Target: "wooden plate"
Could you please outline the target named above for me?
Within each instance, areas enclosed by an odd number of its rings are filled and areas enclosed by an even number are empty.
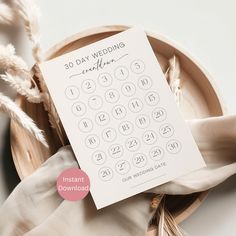
[[[183,92],[183,101],[180,107],[182,114],[185,119],[198,118],[222,115],[225,111],[222,101],[210,77],[206,72],[196,61],[180,48],[168,40],[158,35],[147,32],[148,37],[156,56],[165,72],[169,60],[174,54],[179,57],[182,69],[181,76],[183,83],[182,94]],[[19,96],[17,100],[22,109],[34,119],[39,126],[45,131],[47,139],[50,145],[50,150],[47,150],[26,132],[15,123],[11,122],[11,145],[14,162],[19,175],[21,179],[29,175],[35,170],[52,154],[57,150],[60,145],[57,137],[50,127],[48,120],[47,114],[43,109],[42,105],[29,104],[25,99]],[[46,54],[46,60],[50,59],[110,36],[128,28],[127,26],[105,26],[92,29],[79,33],[64,40],[50,49]],[[170,212],[172,213],[178,223],[187,218],[201,203],[206,196],[208,192],[202,192],[184,196],[168,196],[166,203]],[[155,235],[150,232],[149,235]]]

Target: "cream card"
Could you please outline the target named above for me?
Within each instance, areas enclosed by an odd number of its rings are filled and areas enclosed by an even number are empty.
[[[166,80],[144,31],[138,28],[132,28],[125,31],[43,63],[39,65],[74,152],[80,166],[89,176],[91,184],[91,193],[97,208],[99,209],[164,183],[195,170],[205,166],[203,159],[188,128],[180,114]]]

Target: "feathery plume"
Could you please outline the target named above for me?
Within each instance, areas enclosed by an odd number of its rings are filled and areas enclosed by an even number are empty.
[[[6,72],[6,74],[4,74],[0,75],[0,78],[9,84],[16,92],[25,97],[30,102],[34,103],[38,103],[42,102],[42,96],[37,86],[32,87],[32,83],[30,81],[22,79],[17,76],[13,76],[10,74]]]
[[[0,24],[4,24],[9,25],[15,24],[15,13],[13,9],[6,4],[4,3],[0,3]]]
[[[165,74],[167,78],[167,80],[173,93],[175,96],[175,100],[178,105],[180,105],[181,99],[182,98],[181,87],[180,69],[180,63],[178,57],[175,56],[175,55],[170,59],[169,60],[169,66],[166,73]]]
[[[41,130],[39,129],[31,118],[19,108],[17,104],[15,103],[9,98],[1,93],[0,94],[0,111],[2,111],[6,113],[10,118],[16,122],[22,127],[25,129],[31,134],[40,142],[46,147],[48,147],[48,145]]]
[[[32,78],[28,68],[26,64],[22,58],[18,56],[15,55],[15,49],[13,45],[12,44],[8,44],[7,46],[0,45],[0,69],[14,76],[18,76],[28,80],[32,80]]]
[[[32,52],[34,59],[35,57],[36,62],[41,62],[42,60],[42,51],[40,45],[40,36],[39,17],[40,13],[39,9],[32,0],[14,0],[13,3],[15,10],[19,16],[23,21],[25,28],[27,34],[29,39],[32,43]]]
[[[62,144],[64,145],[65,143],[64,131],[59,118],[58,114],[51,98],[48,91],[47,87],[40,71],[37,64],[41,62],[43,57],[42,56],[42,52],[40,44],[40,38],[39,15],[39,10],[32,0],[14,0],[14,4],[15,8],[23,22],[28,36],[33,45],[32,49],[32,53],[37,63],[35,65],[33,69],[35,74],[33,75],[38,79],[43,96],[43,102],[45,110],[48,111],[49,121],[51,125],[56,131],[59,137]]]

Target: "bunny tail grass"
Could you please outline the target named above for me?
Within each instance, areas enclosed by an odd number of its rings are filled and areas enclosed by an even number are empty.
[[[33,120],[25,113],[9,98],[1,93],[0,94],[0,111],[2,111],[6,113],[12,119],[25,129],[31,134],[40,142],[46,147],[48,147],[48,145],[41,130],[37,127]]]

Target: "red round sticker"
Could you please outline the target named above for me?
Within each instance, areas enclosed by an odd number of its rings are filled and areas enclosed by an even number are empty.
[[[57,180],[57,189],[60,196],[66,200],[73,201],[81,200],[82,199],[89,193],[90,187],[90,183],[88,175],[83,171],[77,168],[71,168],[63,171],[59,176]]]

